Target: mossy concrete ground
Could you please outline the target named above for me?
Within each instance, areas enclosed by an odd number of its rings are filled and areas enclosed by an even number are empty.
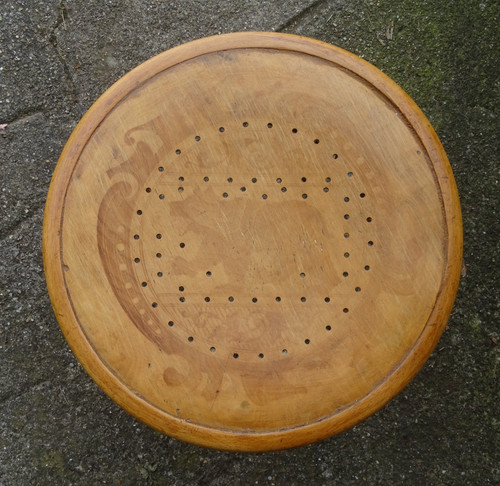
[[[188,484],[215,485],[275,484],[280,485],[327,484],[352,485],[363,484],[496,485],[500,480],[500,381],[498,176],[499,30],[499,3],[492,0],[281,1],[162,1],[4,0],[0,5],[0,306],[0,485]],[[461,197],[464,227],[464,269],[458,296],[447,329],[430,359],[410,385],[382,410],[347,432],[316,444],[288,451],[259,454],[228,453],[201,448],[171,439],[134,420],[103,394],[81,368],[70,351],[53,316],[44,281],[41,251],[43,206],[50,179],[60,151],[79,118],[107,87],[137,64],[170,47],[206,35],[243,30],[276,30],[309,36],[343,47],[373,63],[400,84],[424,111],[434,125],[450,158]]]

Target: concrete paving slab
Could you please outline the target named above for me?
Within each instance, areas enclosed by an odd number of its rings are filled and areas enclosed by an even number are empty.
[[[53,0],[5,0],[0,4],[0,363],[0,485],[92,485],[96,484],[213,485],[393,484],[476,485],[498,484],[500,477],[500,382],[499,273],[498,101],[500,97],[498,79],[499,3],[489,0],[444,2],[399,0],[271,1]],[[384,409],[349,431],[319,443],[293,450],[261,454],[244,454],[213,451],[173,440],[136,421],[104,395],[78,364],[62,336],[50,306],[43,275],[41,248],[43,207],[51,175],[67,137],[85,111],[117,79],[139,63],[175,45],[203,36],[241,30],[278,30],[312,37],[338,45],[367,59],[388,74],[410,94],[433,123],[452,163],[462,202],[465,241],[463,278],[449,325],[431,358],[411,384]]]

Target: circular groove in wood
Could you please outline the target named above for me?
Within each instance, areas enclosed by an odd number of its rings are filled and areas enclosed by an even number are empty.
[[[239,450],[262,450],[298,446],[340,432],[378,409],[405,385],[420,368],[438,340],[452,306],[457,287],[461,254],[460,206],[449,163],[429,123],[406,94],[372,66],[337,48],[308,39],[280,34],[244,33],[204,39],[170,50],[133,70],[103,95],[76,128],[59,161],[49,194],[44,225],[44,259],[49,290],[59,323],[78,358],[101,387],[130,413],[167,434],[202,445]]]

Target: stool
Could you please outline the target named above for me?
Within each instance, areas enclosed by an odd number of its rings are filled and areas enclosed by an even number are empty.
[[[125,75],[92,106],[72,134],[58,162],[49,191],[44,222],[44,262],[48,288],[57,319],[73,351],[92,378],[119,405],[145,423],[176,438],[214,448],[248,451],[279,449],[313,442],[343,431],[378,410],[409,382],[433,350],[446,324],[456,294],[461,266],[462,234],[459,199],[450,166],[434,130],[417,106],[398,86],[370,64],[336,47],[307,38],[273,33],[236,33],[197,40],[160,54]]]

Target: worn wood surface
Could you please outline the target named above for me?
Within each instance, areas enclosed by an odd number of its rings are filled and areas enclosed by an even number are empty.
[[[48,196],[44,226],[44,258],[49,291],[59,323],[73,351],[97,383],[121,406],[148,424],[172,436],[206,446],[242,450],[263,450],[296,446],[321,439],[350,427],[388,402],[417,372],[438,341],[454,301],[460,271],[462,238],[459,201],[449,163],[430,124],[407,95],[375,68],[343,50],[308,39],[280,34],[246,33],[207,38],[167,51],[132,71],[107,91],[82,119],[61,155]]]

